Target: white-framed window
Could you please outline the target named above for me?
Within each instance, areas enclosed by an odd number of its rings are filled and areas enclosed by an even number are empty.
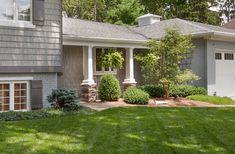
[[[215,59],[218,60],[222,60],[222,53],[215,53]]]
[[[7,82],[0,82],[0,112],[5,111],[3,112],[10,111],[20,111],[29,110],[29,82],[27,81],[11,81]]]
[[[101,75],[107,73],[117,74],[117,69],[111,68],[100,67],[97,63],[97,61],[100,55],[104,53],[106,53],[110,50],[107,48],[94,48],[94,75]]]
[[[33,27],[32,20],[32,0],[0,0],[0,25],[3,26],[8,26],[25,27],[29,26]]]
[[[224,53],[224,60],[234,60],[234,53]]]

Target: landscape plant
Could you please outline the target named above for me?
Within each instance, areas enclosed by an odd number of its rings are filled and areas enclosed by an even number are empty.
[[[149,48],[149,52],[136,55],[136,60],[140,62],[143,75],[144,81],[154,84],[160,84],[163,86],[164,96],[166,98],[168,98],[170,94],[170,86],[176,84],[187,82],[198,79],[200,78],[195,75],[189,70],[181,70],[179,65],[182,60],[186,59],[187,55],[186,55],[193,47],[192,41],[190,36],[186,36],[181,34],[177,29],[166,29],[165,31],[166,35],[160,40],[151,40],[146,44]],[[185,78],[182,80],[182,76]]]
[[[103,101],[114,101],[119,99],[121,95],[121,91],[118,79],[113,75],[109,73],[104,75],[101,78],[101,80],[98,88],[98,92],[99,98]]]
[[[120,69],[123,67],[124,58],[123,57],[121,53],[122,52],[119,52],[113,49],[110,49],[106,52],[101,54],[98,58],[97,62],[99,66],[107,68]]]
[[[51,94],[52,95],[47,96],[47,101],[51,103],[52,107],[57,108],[62,108],[72,110],[76,110],[76,109],[78,106],[75,100],[76,96],[75,91],[71,90],[59,89],[55,90],[53,90]]]
[[[150,97],[148,93],[142,90],[135,87],[130,87],[125,91],[124,96],[124,101],[131,104],[140,104],[145,105],[143,104],[148,104],[149,100],[149,96]]]

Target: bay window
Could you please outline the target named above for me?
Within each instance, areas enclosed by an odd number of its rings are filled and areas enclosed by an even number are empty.
[[[32,0],[0,0],[0,20],[3,24],[4,20],[6,22],[25,22],[27,23],[32,22]]]

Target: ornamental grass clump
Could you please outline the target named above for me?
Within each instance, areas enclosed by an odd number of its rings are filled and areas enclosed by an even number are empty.
[[[115,101],[119,99],[121,95],[121,91],[120,87],[119,82],[115,76],[111,74],[106,74],[102,76],[100,84],[98,88],[98,91],[99,97],[101,100],[102,101]]]
[[[135,87],[130,87],[125,91],[124,96],[124,101],[131,104],[140,104],[145,105],[143,104],[148,104],[149,100],[149,96],[150,98],[149,94],[142,90]]]

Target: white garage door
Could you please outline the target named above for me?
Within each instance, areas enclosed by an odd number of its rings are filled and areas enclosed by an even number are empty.
[[[234,52],[230,51],[226,51],[220,52],[222,51],[218,51],[215,53],[216,63],[216,95],[221,96],[225,96],[233,98],[235,98],[235,65]]]

